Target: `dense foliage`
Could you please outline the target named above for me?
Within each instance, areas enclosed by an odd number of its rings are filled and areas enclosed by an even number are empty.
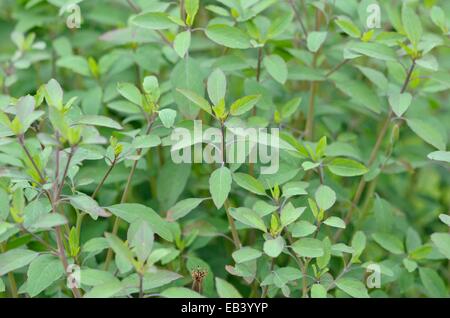
[[[450,2],[445,0],[181,0],[177,1],[131,0],[1,0],[0,5],[0,251],[0,295],[10,297],[447,297],[449,292],[450,226],[450,154],[446,145],[450,130],[450,65],[449,32]],[[204,129],[216,126],[222,135],[209,149],[212,157],[225,158],[230,146],[224,137],[235,127],[279,128],[272,154],[280,154],[276,173],[263,173],[263,163],[195,160],[191,163],[175,163],[173,153],[203,144],[195,137],[178,147],[172,136],[178,127],[193,132],[199,119]]]

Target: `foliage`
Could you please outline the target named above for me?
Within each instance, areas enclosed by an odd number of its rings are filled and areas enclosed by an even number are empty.
[[[8,1],[0,4],[0,88],[0,294],[15,297],[441,297],[449,296],[450,222],[450,154],[447,148],[450,117],[449,1],[439,0],[413,1],[253,0],[182,0]],[[235,126],[279,128],[279,170],[273,174],[263,174],[261,162],[237,164],[224,161],[228,148],[223,139],[216,144],[222,163],[175,163],[171,156],[174,145],[171,135],[178,126],[194,131],[194,119],[201,119],[205,127],[218,127],[223,135]],[[369,8],[380,8],[380,26],[370,26],[378,17]],[[192,139],[184,148],[199,142]]]

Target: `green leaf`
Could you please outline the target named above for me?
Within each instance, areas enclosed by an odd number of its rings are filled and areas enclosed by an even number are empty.
[[[320,48],[326,39],[327,35],[327,32],[319,31],[308,32],[307,43],[307,47],[309,51],[313,52],[317,52]]]
[[[62,57],[57,61],[56,65],[59,67],[65,68],[69,69],[75,73],[80,74],[84,76],[90,76],[91,74],[87,60],[83,57],[82,56],[70,55],[71,56],[66,56]]]
[[[81,269],[80,272],[81,283],[82,285],[91,286],[95,286],[100,285],[117,280],[115,277],[113,273],[101,270],[100,270],[88,268],[84,269]]]
[[[240,208],[231,208],[230,211],[231,216],[240,222],[253,228],[259,229],[260,230],[267,233],[267,229],[265,224],[260,215],[256,213],[256,212],[252,210],[247,208],[242,207]]]
[[[311,298],[327,298],[327,291],[325,287],[323,285],[319,284],[313,284],[311,288]]]
[[[158,78],[155,76],[146,76],[143,81],[142,86],[143,90],[146,94],[146,99],[147,99],[152,102],[154,102],[158,100],[160,96],[161,92],[160,90]]]
[[[344,221],[340,218],[335,216],[330,216],[332,217],[327,218],[323,223],[329,226],[339,228],[345,228],[346,226]]]
[[[450,259],[450,234],[446,233],[435,233],[431,235],[431,239],[441,253],[447,257],[447,259]]]
[[[284,120],[289,119],[296,111],[300,105],[301,101],[302,101],[302,97],[297,97],[290,100],[283,105],[281,111],[281,115]]]
[[[362,253],[364,250],[366,246],[366,238],[365,234],[361,231],[357,231],[353,236],[351,243],[351,246],[354,250],[352,258],[352,262],[357,262],[359,261],[359,257]]]
[[[166,210],[175,204],[183,191],[186,185],[191,174],[191,164],[187,163],[175,163],[171,160],[167,160],[164,164],[160,170],[158,175],[157,188],[157,198],[161,209]]]
[[[161,140],[159,136],[155,134],[148,134],[150,135],[138,136],[133,140],[132,146],[137,149],[150,148],[155,147],[161,144]]]
[[[331,259],[331,248],[332,248],[331,244],[331,240],[327,237],[326,237],[322,240],[324,251],[324,255],[318,258],[317,258],[316,262],[320,269],[323,269],[327,267]]]
[[[164,270],[159,270],[159,269],[155,272],[145,273],[143,281],[143,286],[144,290],[151,290],[168,284],[175,280],[180,279],[182,276],[176,273],[170,271]],[[138,276],[133,276],[136,277],[136,282],[135,286],[138,286]]]
[[[121,95],[128,100],[133,103],[139,106],[141,106],[142,101],[142,97],[141,93],[138,88],[134,85],[129,83],[124,82],[121,82],[117,83],[117,89],[120,94]]]
[[[415,133],[422,139],[426,142],[440,150],[445,150],[446,146],[446,141],[445,137],[441,134],[439,130],[430,123],[417,118],[412,119],[407,119],[407,123],[410,128]]]
[[[164,127],[168,128],[172,128],[174,124],[176,117],[177,113],[175,110],[169,109],[163,109],[158,112],[158,115]]]
[[[189,90],[183,89],[177,89],[177,91],[183,95],[201,109],[208,113],[212,115],[212,112],[211,107],[207,100],[193,92]]]
[[[339,18],[335,20],[335,22],[345,33],[351,37],[356,38],[360,38],[361,36],[361,32],[359,29],[350,19],[346,18]]]
[[[77,124],[82,124],[95,126],[99,126],[117,129],[119,130],[123,129],[123,127],[111,118],[105,116],[95,115],[84,115],[78,119]]]
[[[317,227],[309,222],[308,221],[300,220],[292,225],[290,228],[291,233],[294,238],[303,237],[307,236],[313,233],[317,228]]]
[[[347,48],[350,52],[354,54],[363,55],[376,59],[387,61],[396,61],[397,57],[395,50],[385,45],[380,43],[370,42],[358,42],[352,44]]]
[[[315,258],[324,255],[323,243],[320,240],[311,238],[302,238],[292,244],[292,248],[299,256],[304,257]]]
[[[407,258],[404,258],[402,262],[403,262],[403,264],[407,270],[410,273],[414,271],[418,266],[417,262],[411,260]]]
[[[422,36],[423,31],[422,26],[420,19],[416,13],[408,5],[404,4],[402,8],[402,22],[404,30],[409,40],[410,40],[414,47],[418,47],[417,46]]]
[[[367,298],[371,297],[369,296],[366,288],[362,282],[353,278],[342,278],[338,280],[337,279],[336,285],[337,287],[349,295],[355,298]]]
[[[209,186],[210,192],[212,196],[213,201],[217,209],[221,208],[227,198],[231,188],[232,179],[230,170],[224,166],[215,170],[211,175],[209,181]]]
[[[448,293],[445,284],[436,271],[430,268],[419,268],[419,275],[422,283],[429,297],[436,298],[443,298],[448,297]]]
[[[205,200],[205,198],[190,198],[180,201],[172,207],[167,211],[167,219],[171,221],[175,221],[185,216],[198,206],[199,204]]]
[[[281,15],[276,17],[271,24],[267,32],[267,37],[268,39],[272,39],[283,33],[289,26],[294,16],[292,10]]]
[[[129,226],[128,233],[128,242],[132,250],[137,257],[140,262],[145,262],[149,256],[152,250],[153,246],[154,238],[154,234],[149,224],[145,221],[136,221]]]
[[[429,245],[425,245],[418,247],[410,252],[408,256],[413,260],[420,260],[424,259],[432,252],[433,248]]]
[[[450,216],[445,214],[440,214],[439,217],[440,220],[445,224],[449,226],[450,226]]]
[[[175,25],[175,23],[170,19],[168,14],[163,12],[147,12],[135,16],[131,18],[131,24],[133,24],[140,27],[154,30],[158,30],[167,29]]]
[[[208,78],[207,83],[207,87],[208,95],[210,99],[214,105],[218,105],[221,100],[225,98],[226,88],[227,84],[225,75],[221,69],[217,68],[212,72]]]
[[[252,109],[256,104],[259,100],[261,96],[259,95],[250,95],[241,98],[235,101],[230,107],[230,114],[234,116],[238,116],[243,114]]]
[[[330,209],[334,204],[336,200],[336,194],[334,190],[329,187],[325,185],[320,185],[316,191],[315,194],[315,199],[320,209],[326,210]]]
[[[186,13],[187,15],[186,20],[188,25],[192,25],[199,8],[199,0],[185,0],[185,5],[184,3]]]
[[[216,284],[217,292],[220,298],[242,298],[241,294],[238,291],[235,287],[228,282],[216,276],[215,280]]]
[[[278,236],[277,238],[266,240],[264,243],[263,249],[266,254],[270,257],[275,258],[279,256],[283,250],[285,246],[285,241],[282,236]]]
[[[288,74],[288,69],[286,64],[284,60],[278,55],[272,54],[273,55],[269,55],[264,58],[263,63],[266,68],[268,73],[278,82],[282,84],[286,82]]]
[[[233,260],[237,263],[242,263],[250,261],[258,258],[262,256],[262,252],[253,248],[249,247],[242,247],[242,248],[232,253]]]
[[[377,232],[372,235],[373,239],[383,248],[391,253],[396,254],[400,254],[404,253],[404,249],[402,241],[395,236],[390,234],[382,233]]]
[[[169,226],[168,222],[164,221],[154,210],[149,207],[140,204],[130,203],[123,203],[110,206],[107,208],[110,212],[124,220],[129,223],[133,223],[137,220],[143,220],[147,222],[151,227],[153,231],[164,239],[168,241],[172,241],[172,235]]]
[[[187,90],[199,96],[203,96],[204,90],[202,67],[200,65],[194,58],[190,57],[189,58],[180,60],[174,67],[170,76],[170,81],[172,85],[172,92],[173,98],[178,107],[178,108],[183,115],[189,118],[195,118],[199,111],[197,105],[184,95],[179,92],[178,89],[182,89]],[[211,111],[208,107],[209,114]]]
[[[110,233],[105,233],[106,240],[107,240],[110,246],[116,255],[127,261],[129,264],[134,266],[136,263],[134,256],[132,252],[128,246],[123,242],[115,235]]]
[[[412,100],[412,96],[410,93],[406,92],[407,93],[395,93],[389,96],[389,103],[394,113],[399,117],[400,117],[406,112],[410,105]]]
[[[291,204],[293,203],[289,202],[283,208],[280,215],[280,220],[283,227],[287,226],[292,223],[296,221],[303,213],[306,208],[304,207],[296,208]]]
[[[439,27],[444,34],[448,33],[448,29],[447,20],[445,13],[443,9],[437,6],[433,6],[430,12],[430,16],[434,24]]]
[[[51,213],[46,213],[46,214],[39,217],[36,221],[31,224],[27,226],[27,229],[32,232],[37,232],[35,231],[46,229],[50,229],[56,226],[67,224],[68,222],[67,218],[64,215]]]
[[[245,33],[236,27],[231,26],[223,24],[215,24],[213,25],[209,25],[206,30],[206,36],[211,40],[216,43],[230,48],[241,49],[245,49],[250,48],[250,37]]]
[[[190,31],[185,31],[178,34],[177,35],[174,40],[173,45],[175,52],[183,59],[189,49],[191,41],[191,35]]]
[[[38,257],[39,253],[30,250],[22,249],[14,249],[0,254],[0,276],[4,276],[3,275],[27,265],[37,257]]]
[[[75,208],[82,211],[88,213],[95,221],[99,216],[106,217],[110,215],[101,207],[98,204],[95,200],[88,196],[83,194],[77,194],[79,195],[70,196],[68,197],[71,205]]]
[[[429,159],[437,161],[441,161],[450,163],[450,151],[434,151],[436,152],[429,153],[427,156]]]
[[[293,196],[306,195],[307,193],[306,188],[308,187],[308,183],[306,182],[301,181],[297,182],[298,181],[292,181],[294,182],[289,182],[283,185],[282,190],[282,196],[286,198],[292,197]]]
[[[242,173],[234,173],[233,176],[233,180],[241,187],[253,193],[260,195],[266,195],[265,190],[263,184],[252,176],[248,174]]]
[[[329,170],[334,174],[340,176],[349,177],[362,175],[368,172],[368,170],[365,166],[358,162],[350,159],[340,158],[334,158],[328,165]]]
[[[89,253],[98,253],[105,249],[109,247],[109,244],[105,238],[101,237],[97,237],[92,239],[88,241],[83,245],[82,252]]]
[[[62,107],[63,99],[63,91],[60,85],[56,80],[52,78],[46,85],[45,83],[45,98],[48,105],[53,107],[60,108]]]
[[[118,279],[102,284],[98,285],[93,288],[82,297],[84,298],[110,298],[116,295],[121,292],[123,288],[122,285]]]
[[[337,88],[347,95],[353,99],[351,100],[362,106],[376,113],[380,113],[382,108],[380,100],[377,94],[367,85],[364,82],[352,80],[338,80],[334,83],[336,83]]]
[[[35,297],[64,275],[65,270],[63,267],[61,262],[58,257],[51,255],[47,254],[43,254],[34,259],[31,263],[28,269],[27,276],[27,291],[30,297]]]
[[[434,71],[438,71],[439,69],[439,65],[437,59],[433,55],[429,54],[428,54],[416,60],[416,65],[417,65],[428,70]]]

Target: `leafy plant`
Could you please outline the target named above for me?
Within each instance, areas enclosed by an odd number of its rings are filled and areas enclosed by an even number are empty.
[[[448,297],[450,246],[450,190],[448,138],[450,73],[448,15],[450,8],[448,1],[366,1],[182,0],[173,2],[140,0],[50,1],[3,1],[0,6],[0,87],[0,295],[7,297],[309,297]],[[229,160],[234,145],[226,138],[238,128],[279,129],[265,137],[246,140],[242,152],[244,163]],[[251,160],[253,145],[268,146],[277,160],[275,173],[264,173],[266,162]],[[199,119],[205,129],[214,128],[220,133],[215,141],[195,138]],[[189,161],[176,162],[173,153],[199,147],[204,161],[193,155]],[[195,135],[180,144],[174,138],[181,129]],[[380,17],[366,8],[378,4]]]

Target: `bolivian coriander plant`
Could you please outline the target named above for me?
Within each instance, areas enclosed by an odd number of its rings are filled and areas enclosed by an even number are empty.
[[[450,2],[442,0],[409,1],[373,0],[100,0],[96,1],[76,0],[3,0],[0,4],[0,260],[0,297],[129,297],[150,298],[173,297],[300,297],[307,298],[372,297],[449,297],[450,224],[450,153],[446,147],[450,129],[450,46],[449,33]]]

